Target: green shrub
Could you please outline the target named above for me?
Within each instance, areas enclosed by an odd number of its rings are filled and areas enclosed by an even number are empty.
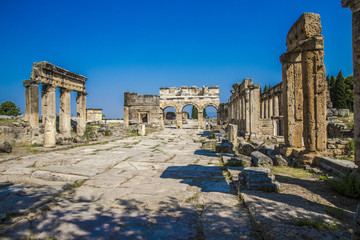
[[[333,179],[329,179],[328,181],[333,188],[333,189],[342,194],[348,197],[357,199],[360,198],[360,181],[358,177],[349,173],[341,177]]]
[[[212,131],[210,137],[209,135],[209,139],[215,139],[216,137],[215,133],[216,132]]]
[[[348,155],[354,154],[355,144],[354,145],[354,140],[349,140],[346,146],[346,147],[348,151]]]

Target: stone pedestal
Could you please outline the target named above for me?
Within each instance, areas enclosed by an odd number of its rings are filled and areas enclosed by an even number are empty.
[[[138,131],[140,135],[141,136],[145,136],[146,134],[146,128],[145,124],[141,124],[139,127],[139,131]]]
[[[204,125],[203,115],[203,111],[200,111],[199,109],[198,114],[198,129],[203,129],[204,127],[203,123]]]
[[[79,92],[78,91],[76,101],[77,99],[77,133],[80,137],[81,136],[84,134],[86,127],[86,97],[87,93],[83,92]]]
[[[65,89],[60,89],[60,102],[59,121],[59,129],[61,134],[66,137],[70,137],[71,135],[71,116],[70,97],[70,91]]]
[[[39,127],[39,88],[38,84],[31,84],[26,81],[24,81],[25,91],[25,117],[26,121],[28,121],[30,127],[35,128]]]
[[[355,163],[359,168],[360,164],[360,0],[343,0],[342,3],[343,7],[349,7],[352,13],[352,34],[353,56],[353,67],[354,89],[354,128],[355,132],[354,136],[355,146]]]
[[[56,104],[55,91],[55,87],[47,85],[43,87],[44,94],[46,101],[43,106],[44,106],[46,114],[43,118],[45,123],[44,138],[44,144],[43,146],[48,148],[55,147],[56,141]]]

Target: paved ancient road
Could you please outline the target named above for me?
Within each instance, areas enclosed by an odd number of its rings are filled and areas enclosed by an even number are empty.
[[[202,143],[195,143],[194,140],[199,140],[201,132],[194,129],[173,129],[167,128],[159,133],[154,133],[144,137],[132,137],[113,141],[103,145],[88,146],[27,157],[1,165],[2,178],[21,173],[46,184],[58,183],[59,180],[87,179],[81,186],[64,192],[54,199],[47,210],[39,214],[34,214],[19,228],[5,235],[9,237],[72,239],[256,239],[247,210],[242,208],[237,196],[231,194],[230,186],[224,178],[217,155],[204,155],[200,148]],[[35,190],[27,185],[20,184],[7,187],[9,191],[22,191],[24,196],[32,196],[34,203],[30,201],[29,205],[39,202],[46,202],[51,195],[61,191],[60,186],[48,186]],[[2,197],[0,208],[4,208],[15,198]],[[18,208],[27,208],[18,202]]]

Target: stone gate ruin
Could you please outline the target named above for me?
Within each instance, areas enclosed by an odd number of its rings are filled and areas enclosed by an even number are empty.
[[[42,84],[41,101],[41,113],[44,124],[45,122],[44,139],[44,147],[54,147],[56,142],[56,105],[55,92],[56,88],[60,88],[60,99],[59,122],[59,127],[60,133],[66,137],[70,137],[71,129],[71,124],[70,120],[71,116],[70,101],[70,95],[71,91],[77,91],[77,134],[81,136],[84,134],[86,123],[86,100],[85,83],[87,78],[83,76],[53,65],[53,64],[44,61],[42,62],[34,62],[30,79],[31,80],[24,80],[23,84],[25,87],[25,117],[31,128],[35,129],[39,127],[39,85]]]
[[[184,86],[180,88],[173,87],[169,88],[160,88],[160,96],[154,95],[139,95],[136,93],[124,92],[124,119],[125,125],[129,125],[131,123],[145,123],[154,124],[163,127],[164,125],[164,110],[168,107],[173,107],[176,111],[176,116],[177,128],[182,128],[182,121],[184,117],[183,110],[187,105],[192,105],[198,109],[198,127],[203,129],[203,111],[208,106],[213,106],[218,111],[220,102],[219,95],[219,87],[217,86],[199,88],[195,86],[188,87]]]

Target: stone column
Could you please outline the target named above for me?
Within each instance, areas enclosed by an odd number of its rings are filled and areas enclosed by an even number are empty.
[[[199,129],[203,129],[204,125],[203,114],[203,109],[198,109],[198,127]]]
[[[229,129],[228,133],[229,137],[229,142],[230,142],[234,145],[234,149],[238,148],[237,147],[237,138],[238,130],[238,126],[233,124],[229,124]]]
[[[304,100],[303,104],[304,108],[303,112],[304,122],[304,141],[305,149],[310,152],[322,151],[326,151],[326,141],[327,137],[326,126],[326,92],[325,69],[323,62],[324,52],[321,50],[311,50],[302,52],[303,94]],[[314,41],[319,41],[323,42],[323,39],[318,39]],[[324,46],[321,43],[317,46]]]
[[[250,104],[250,91],[251,90],[247,89],[245,91],[245,99],[244,103],[245,111],[245,117],[244,115],[245,121],[245,137],[248,138],[250,137],[250,117],[251,113]]]
[[[342,3],[343,7],[349,7],[352,13],[352,34],[353,56],[353,67],[354,89],[354,121],[355,139],[354,137],[355,145],[355,163],[359,168],[360,164],[360,0],[343,0]]]
[[[59,129],[61,134],[62,134],[66,137],[70,137],[71,135],[71,116],[70,97],[70,92],[72,91],[65,89],[61,88],[60,91],[60,102],[59,121]]]
[[[282,95],[283,102],[284,128],[284,134],[285,144],[288,148],[302,148],[303,124],[303,101],[302,80],[301,57],[301,53],[284,53],[280,58],[283,65],[282,68]],[[283,154],[287,155],[291,154],[291,150],[289,151]]]
[[[53,86],[47,85],[43,85],[43,92],[44,100],[46,100],[46,104],[45,102],[43,106],[44,106],[46,115],[43,115],[43,119],[45,124],[44,137],[44,144],[43,146],[48,148],[55,147],[56,143],[56,106],[55,89],[57,89]]]
[[[259,120],[260,116],[259,112],[260,108],[260,89],[258,86],[254,86],[249,93],[250,103],[249,101],[250,109],[250,137],[256,136],[257,133],[258,135],[259,129]]]
[[[273,99],[274,99],[273,105],[274,109],[273,115],[277,117],[279,116],[279,96],[276,94]]]
[[[86,97],[87,93],[85,92],[77,92],[77,99],[76,97],[77,105],[77,133],[80,137],[81,136],[84,134],[86,127]]]
[[[128,127],[129,125],[129,108],[128,106],[124,106],[124,110],[123,115],[124,123],[125,127]]]
[[[268,116],[270,119],[273,115],[273,101],[271,97],[271,95],[268,100]]]
[[[25,80],[23,85],[25,86],[25,117],[26,121],[28,121],[30,127],[35,128],[39,127],[39,88],[38,84],[30,83],[29,81]]]
[[[264,113],[263,116],[264,119],[267,118],[267,110],[268,112],[267,107],[268,109],[267,103],[267,99],[264,99],[263,104],[264,102],[263,113]]]
[[[160,127],[163,128],[164,128],[164,113],[162,109],[160,109],[160,113],[158,114],[160,114],[159,119],[160,122],[159,123]]]
[[[182,112],[181,111],[177,111],[176,115],[177,127],[179,129],[183,128],[182,127]]]

